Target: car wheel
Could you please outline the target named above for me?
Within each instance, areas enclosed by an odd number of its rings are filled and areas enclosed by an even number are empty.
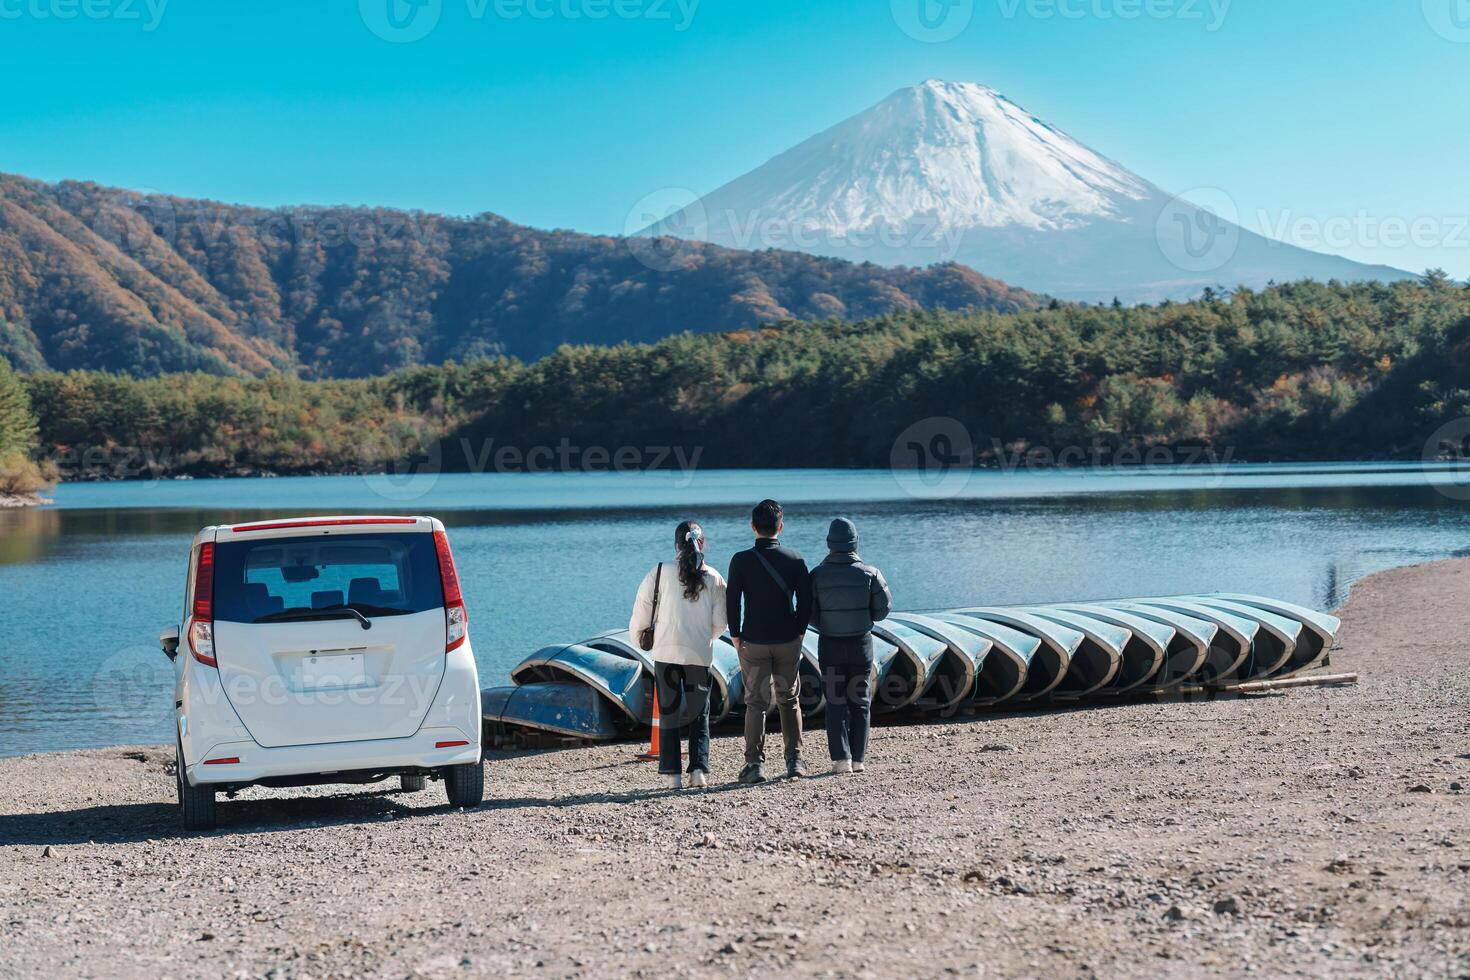
[[[400,776],[401,791],[406,792],[418,792],[422,791],[426,788],[427,780],[426,776],[422,775],[412,775],[406,774]]]
[[[210,788],[189,786],[185,775],[181,748],[176,745],[176,784],[178,801],[184,828],[190,831],[205,831],[215,829],[217,822],[216,791]]]
[[[454,807],[471,808],[479,806],[483,799],[484,791],[484,775],[483,762],[445,767],[444,778],[449,803]]]

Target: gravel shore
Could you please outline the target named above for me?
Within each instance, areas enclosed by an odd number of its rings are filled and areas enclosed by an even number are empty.
[[[172,747],[121,748],[0,759],[0,976],[220,976],[717,975],[931,976],[948,974],[1095,975],[1293,974],[1470,976],[1470,790],[1469,559],[1376,574],[1353,589],[1333,670],[1361,671],[1359,687],[1190,703],[1138,703],[1046,713],[1013,713],[877,730],[868,773],[734,788],[741,740],[716,738],[712,789],[676,794],[654,789],[655,771],[626,745],[572,751],[490,755],[485,807],[467,814],[446,809],[441,784],[414,795],[383,789],[253,790],[222,804],[219,833],[182,835],[173,805]],[[824,741],[814,732],[809,759],[824,762]]]

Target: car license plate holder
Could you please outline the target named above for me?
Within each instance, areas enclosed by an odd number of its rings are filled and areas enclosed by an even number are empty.
[[[302,658],[298,672],[298,687],[303,691],[341,690],[365,687],[370,685],[365,668],[365,659],[362,653],[340,654],[309,654]]]

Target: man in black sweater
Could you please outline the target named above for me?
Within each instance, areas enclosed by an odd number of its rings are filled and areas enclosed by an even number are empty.
[[[767,715],[774,695],[780,715],[788,777],[806,775],[801,756],[802,723],[798,698],[800,683],[799,670],[804,632],[811,616],[811,591],[807,566],[801,554],[780,544],[778,537],[784,525],[781,505],[767,498],[753,509],[751,525],[757,537],[753,548],[737,553],[730,562],[726,596],[729,631],[739,653],[746,700],[745,727],[745,766],[738,779],[747,785],[762,782]]]

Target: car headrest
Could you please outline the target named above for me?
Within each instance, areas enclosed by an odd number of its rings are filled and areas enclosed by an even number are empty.
[[[253,617],[258,618],[280,612],[284,610],[284,599],[269,592],[268,586],[263,583],[245,583],[245,597],[248,610]]]
[[[312,592],[312,609],[320,609],[344,605],[343,593],[340,589]]]
[[[379,603],[382,590],[378,579],[371,577],[353,578],[349,583],[348,596],[349,602],[353,604],[368,604],[375,605]]]

